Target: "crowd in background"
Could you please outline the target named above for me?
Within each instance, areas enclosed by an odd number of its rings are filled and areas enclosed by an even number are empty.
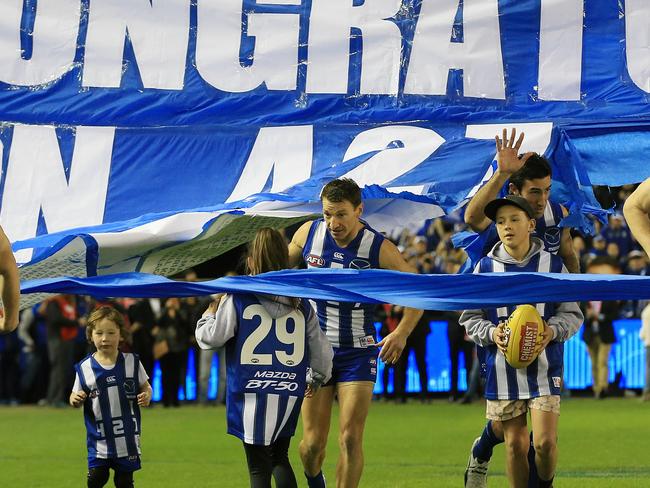
[[[86,316],[97,306],[107,303],[80,296],[59,295],[22,312],[18,330],[11,334],[0,337],[0,403],[37,403],[42,405],[63,406],[72,386],[74,375],[73,365],[92,351],[84,331]],[[211,297],[172,299],[117,299],[109,302],[123,313],[130,328],[130,336],[122,348],[138,353],[149,376],[153,375],[154,361],[159,360],[162,376],[162,404],[171,407],[179,405],[177,392],[184,383],[190,348],[195,350],[198,402],[207,402],[208,381],[214,352],[198,350],[194,337],[195,324],[209,303]],[[388,385],[389,374],[393,376],[394,388],[389,396],[399,401],[406,401],[406,371],[409,352],[414,350],[422,391],[427,391],[426,338],[431,320],[447,320],[451,363],[450,374],[451,383],[450,400],[470,401],[475,397],[478,386],[478,363],[475,359],[475,348],[458,324],[459,312],[426,312],[409,339],[401,361],[384,369],[383,382]],[[606,225],[594,219],[596,231],[592,237],[572,231],[574,247],[584,273],[590,261],[599,256],[607,256],[616,261],[624,274],[647,275],[649,270],[648,258],[630,232],[620,211],[622,203],[634,189],[632,185],[613,190],[597,189],[597,194],[605,192],[605,206],[615,208]],[[451,240],[453,234],[467,229],[461,215],[456,213],[444,217],[430,220],[420,229],[403,229],[389,236],[397,245],[408,263],[417,268],[420,273],[457,274],[466,259],[464,251],[453,247]],[[379,335],[383,337],[396,328],[401,312],[401,306],[385,305],[377,308],[377,320],[383,324]],[[616,303],[615,318],[640,317],[648,301],[629,301]],[[468,393],[462,396],[457,387],[461,353],[468,373]],[[225,371],[221,363],[217,401],[222,404],[224,400]],[[181,278],[189,281],[196,280],[196,273],[189,271]]]

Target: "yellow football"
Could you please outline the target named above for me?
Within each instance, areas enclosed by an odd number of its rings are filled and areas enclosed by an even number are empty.
[[[544,328],[544,323],[536,308],[531,305],[519,305],[508,319],[504,327],[507,343],[505,356],[508,363],[515,368],[524,368],[530,365],[537,357],[535,350],[536,346],[542,342],[542,335]]]

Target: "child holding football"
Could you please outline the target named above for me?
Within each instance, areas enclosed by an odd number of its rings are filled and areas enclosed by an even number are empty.
[[[557,459],[556,445],[563,367],[563,343],[576,333],[583,321],[583,314],[576,302],[534,304],[545,323],[541,341],[535,351],[540,355],[527,368],[515,369],[506,362],[504,352],[507,345],[504,323],[517,306],[463,311],[460,321],[469,335],[480,347],[479,355],[486,379],[485,394],[487,401],[486,417],[493,422],[501,422],[505,438],[507,471],[510,485],[519,488],[528,486],[529,462],[536,463],[539,488],[552,487]],[[484,214],[495,222],[499,240],[487,256],[481,259],[473,273],[500,272],[567,272],[560,257],[544,251],[542,241],[531,235],[535,228],[535,214],[529,203],[522,197],[510,195],[493,200],[485,207]],[[529,437],[526,414],[530,409],[535,458],[528,461]],[[481,443],[491,446],[489,437],[491,433],[487,427],[482,436],[475,441],[473,453],[481,453]],[[481,468],[480,456],[473,455],[469,461],[475,463],[474,469]],[[483,467],[487,471],[487,461]],[[490,453],[483,459],[489,459]]]
[[[86,336],[97,350],[75,365],[76,379],[69,400],[70,405],[76,408],[83,406],[87,433],[88,467],[87,488],[102,488],[108,481],[111,468],[115,472],[114,483],[117,488],[128,488],[134,486],[133,476],[135,471],[140,469],[140,438],[141,428],[139,407],[144,407],[150,404],[152,393],[147,374],[136,354],[120,352],[118,348],[127,335],[123,315],[111,306],[102,306],[91,313],[87,321]]]
[[[198,322],[195,334],[197,342],[203,350],[225,346],[227,371],[227,416],[228,432],[242,440],[247,459],[251,488],[270,488],[272,476],[278,488],[293,488],[298,486],[288,456],[289,441],[294,434],[303,398],[312,394],[331,377],[333,350],[319,324],[315,312],[307,300],[295,298],[246,293],[224,295],[219,303],[213,302]],[[259,230],[250,246],[247,261],[248,272],[253,275],[288,268],[288,249],[284,237],[274,229],[264,228]]]

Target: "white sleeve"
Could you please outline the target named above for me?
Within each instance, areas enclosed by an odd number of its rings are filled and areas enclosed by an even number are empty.
[[[197,323],[195,334],[198,346],[202,349],[216,349],[222,346],[236,334],[238,321],[233,296],[231,295],[225,295],[221,301],[215,315],[204,315]]]
[[[318,319],[310,304],[309,309],[305,311],[307,321],[306,326],[307,337],[310,357],[310,367],[312,370],[312,376],[319,378],[321,383],[326,383],[331,377],[332,371],[333,349],[325,334],[320,327]]]
[[[140,380],[140,385],[138,386],[142,386],[149,381],[149,377],[141,362],[139,361],[138,360],[139,366],[138,377]]]
[[[72,390],[72,392],[82,391],[82,388],[80,380],[78,373],[75,373],[75,380]]]

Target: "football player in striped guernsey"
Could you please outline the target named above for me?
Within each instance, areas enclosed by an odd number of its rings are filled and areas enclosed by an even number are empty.
[[[331,413],[334,397],[338,395],[339,409],[339,440],[340,452],[336,470],[336,485],[351,488],[358,486],[363,468],[363,433],[377,373],[377,356],[390,365],[397,362],[405,346],[407,338],[414,328],[422,314],[421,310],[405,308],[403,316],[396,329],[377,344],[373,316],[374,306],[360,303],[344,303],[329,301],[315,302],[320,323],[334,349],[334,362],[332,380],[304,403],[302,408],[303,436],[299,449],[309,487],[323,488],[325,484],[322,468],[330,426]],[[295,232],[289,247],[290,265],[297,266],[304,261],[308,268],[352,268],[356,269],[379,268],[416,273],[416,269],[407,264],[395,245],[360,219],[363,211],[360,188],[352,179],[343,178],[334,180],[325,185],[321,193],[323,218],[305,223]]]
[[[319,325],[315,313],[308,300],[279,296],[238,293],[221,296],[220,302],[213,302],[198,323],[195,334],[197,342],[203,350],[225,346],[227,377],[227,432],[243,440],[252,488],[270,488],[272,476],[278,488],[295,488],[297,482],[288,458],[290,439],[294,434],[303,397],[312,395],[331,375],[333,351]],[[265,228],[259,230],[249,249],[246,265],[251,275],[288,268],[288,252],[285,238],[275,229]]]
[[[514,128],[508,138],[507,130],[503,129],[502,137],[496,136],[497,168],[494,174],[469,202],[465,211],[465,222],[481,236],[479,240],[482,247],[476,256],[470,256],[474,264],[488,253],[499,240],[495,224],[485,215],[484,210],[487,204],[497,197],[503,186],[507,181],[509,192],[524,198],[534,211],[535,225],[534,235],[542,240],[544,251],[560,255],[566,268],[573,273],[580,273],[579,261],[574,250],[569,228],[560,228],[559,223],[568,213],[566,208],[550,199],[551,185],[551,169],[546,159],[535,153],[526,153],[520,157],[519,152],[524,140],[524,134],[517,135]],[[482,440],[478,448],[472,447],[473,455],[465,473],[466,487],[486,487],[487,468],[493,448],[504,441],[502,425],[495,421],[488,421],[481,435]],[[533,478],[535,466],[531,464],[531,478]],[[531,446],[531,456],[535,455]],[[475,253],[468,248],[468,253]]]
[[[69,401],[74,408],[83,406],[87,436],[88,462],[87,486],[91,488],[102,487],[108,482],[111,467],[114,471],[114,485],[119,488],[133,487],[133,472],[140,469],[140,440],[141,428],[139,407],[149,405],[153,393],[144,368],[135,354],[119,352],[118,345],[127,336],[122,314],[110,306],[103,306],[92,312],[87,321],[86,336],[97,350],[75,365],[76,377]]]
[[[487,401],[486,418],[500,422],[505,438],[507,472],[511,487],[524,488],[529,484],[529,462],[536,464],[539,488],[547,488],[552,486],[557,460],[556,448],[563,366],[563,343],[576,333],[585,318],[576,302],[562,303],[539,303],[535,305],[545,323],[542,342],[538,347],[540,353],[537,359],[526,368],[515,369],[506,362],[503,352],[507,344],[503,324],[514,310],[515,306],[478,310],[465,310],[459,321],[466,329],[469,337],[483,348],[486,381],[485,394]],[[492,200],[485,208],[485,215],[495,222],[500,240],[485,258],[481,258],[473,273],[500,272],[567,272],[560,257],[543,250],[543,241],[531,235],[535,227],[535,213],[525,198],[508,194],[505,198]],[[487,468],[487,463],[482,463],[483,436],[476,440],[470,462],[476,457],[480,462],[473,469]],[[528,461],[529,439],[527,411],[530,411],[535,451],[535,458]],[[468,478],[465,486],[482,486],[474,483],[475,479]]]

